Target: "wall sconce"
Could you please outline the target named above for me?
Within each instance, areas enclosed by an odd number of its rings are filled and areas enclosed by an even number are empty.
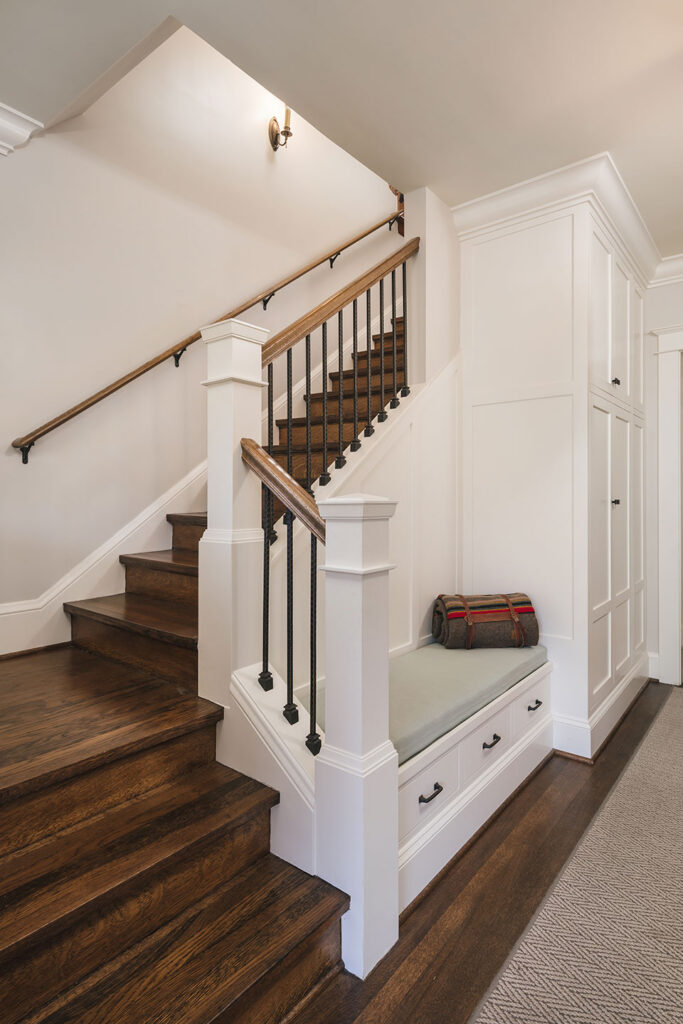
[[[290,126],[291,112],[289,107],[285,107],[285,121],[283,130],[280,132],[279,124],[276,118],[272,117],[269,123],[268,133],[271,145],[274,151],[277,151],[280,146],[286,147],[288,140],[293,134]]]

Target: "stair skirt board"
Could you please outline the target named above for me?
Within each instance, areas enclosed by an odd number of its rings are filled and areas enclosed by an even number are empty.
[[[207,462],[203,461],[117,532],[37,598],[0,605],[0,655],[68,641],[70,637],[70,623],[62,608],[64,602],[102,596],[122,589],[125,569],[119,562],[119,555],[132,551],[164,548],[170,532],[165,516],[174,510],[198,508],[202,503],[206,484]]]
[[[399,768],[399,912],[410,904],[553,751],[553,725],[550,707],[550,679],[553,665],[548,662]],[[504,737],[503,729],[509,729],[513,743],[506,749],[502,748],[490,766],[477,767],[477,758],[482,756],[481,737],[492,733],[504,722],[500,734]],[[436,783],[443,785],[447,794],[449,777],[452,781],[453,797],[445,806],[438,808],[438,798],[432,803],[418,804],[418,794],[432,794]],[[545,706],[544,716],[540,721],[521,719],[525,704],[533,694],[542,693]]]
[[[308,732],[308,712],[299,704],[299,721],[293,726],[286,722],[281,712],[286,700],[286,683],[273,668],[273,689],[265,692],[258,683],[261,663],[233,672],[230,689],[232,699],[217,730],[217,759],[280,792],[280,802],[271,815],[271,852],[305,871],[315,874],[315,820],[314,759],[305,746],[305,739]]]

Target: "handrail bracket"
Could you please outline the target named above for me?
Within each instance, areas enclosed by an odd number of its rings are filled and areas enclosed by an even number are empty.
[[[20,446],[20,449],[22,457],[22,464],[28,464],[29,457],[29,453],[33,446],[36,443],[32,441],[27,444]]]
[[[341,255],[341,251],[338,251],[337,253],[329,257],[330,269],[332,269],[337,258]]]
[[[178,351],[173,353],[173,357],[175,364],[176,368],[179,368],[180,360],[187,348],[187,346],[185,346]]]
[[[264,312],[266,310],[269,302],[274,296],[275,292],[274,291],[270,293],[270,294],[263,298],[262,303]]]

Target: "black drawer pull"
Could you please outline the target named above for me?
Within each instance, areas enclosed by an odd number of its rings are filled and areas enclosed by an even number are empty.
[[[435,782],[433,791],[429,796],[420,795],[418,800],[419,804],[426,804],[432,801],[443,791],[443,787],[437,782]]]
[[[534,705],[529,705],[527,709],[529,712],[533,712],[537,710],[541,707],[543,702],[540,699],[536,698]]]
[[[494,732],[493,738],[491,743],[483,742],[483,749],[489,749],[493,748],[496,744],[500,742],[501,736],[495,733]]]
[[[621,505],[620,504],[620,499],[616,498],[618,499],[612,499],[611,503],[615,506]]]
[[[611,382],[615,385],[619,385],[622,383],[621,382],[620,378],[616,377],[614,377]]]

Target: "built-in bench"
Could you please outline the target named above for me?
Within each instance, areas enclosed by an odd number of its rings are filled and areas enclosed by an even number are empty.
[[[553,749],[550,678],[552,667],[544,647],[449,650],[434,642],[390,661],[390,736],[399,756],[399,866],[400,908],[405,908],[471,837],[490,818]],[[318,723],[325,728],[325,694],[322,686],[318,691]],[[307,692],[301,692],[300,699],[307,703]]]

